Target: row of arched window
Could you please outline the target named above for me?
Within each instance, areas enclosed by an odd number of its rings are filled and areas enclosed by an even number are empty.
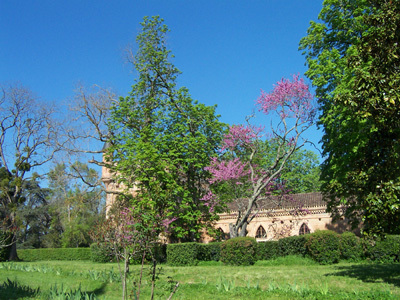
[[[267,238],[267,233],[265,229],[262,225],[260,225],[257,230],[256,233],[255,238]],[[303,223],[300,227],[299,231],[299,235],[309,234],[311,232],[309,228],[306,223]],[[221,228],[218,228],[222,238],[223,239],[227,238],[227,236]]]
[[[258,238],[267,238],[267,234],[266,231],[262,225],[260,225],[257,230],[256,233],[255,237]],[[310,230],[307,224],[303,223],[300,227],[299,231],[299,235],[309,234],[310,232]]]

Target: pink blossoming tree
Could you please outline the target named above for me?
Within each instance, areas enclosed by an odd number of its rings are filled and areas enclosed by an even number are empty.
[[[224,138],[221,150],[222,154],[221,159],[213,158],[210,166],[206,168],[212,176],[209,182],[211,187],[210,191],[203,199],[211,210],[222,201],[233,201],[239,198],[248,198],[245,204],[238,205],[238,215],[235,223],[230,225],[230,237],[246,236],[246,227],[256,215],[258,210],[263,209],[259,205],[259,200],[267,198],[272,201],[280,197],[270,197],[275,190],[285,191],[278,179],[286,163],[294,152],[304,146],[307,141],[301,136],[314,122],[315,115],[314,98],[310,92],[307,84],[298,76],[293,76],[292,80],[283,79],[276,84],[270,93],[262,92],[257,101],[258,110],[267,115],[277,114],[279,120],[275,126],[271,125],[271,130],[266,136],[262,127],[236,125],[232,126]],[[263,138],[268,138],[278,144],[275,158],[267,163],[259,161]],[[226,187],[221,192],[221,185]],[[230,195],[226,199],[226,191]]]

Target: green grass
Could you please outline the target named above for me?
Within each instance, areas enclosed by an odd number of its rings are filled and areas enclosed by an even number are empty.
[[[196,267],[171,267],[163,264],[156,299],[166,299],[169,294],[168,288],[172,285],[168,281],[168,276],[179,282],[180,286],[172,299],[400,299],[400,264],[392,264],[340,263],[335,265],[323,266],[316,264],[311,260],[291,256],[268,261],[260,261],[252,266],[225,266],[218,262],[202,262]],[[45,299],[51,289],[56,286],[89,293],[94,293],[98,299],[121,299],[121,283],[117,280],[118,269],[116,264],[102,264],[83,261],[78,262],[70,261],[48,261],[41,262],[0,263],[0,299]],[[142,294],[144,299],[149,299],[149,282],[146,269],[145,288]],[[131,266],[131,274],[137,274],[140,266]],[[19,295],[14,298],[10,298],[10,290]]]

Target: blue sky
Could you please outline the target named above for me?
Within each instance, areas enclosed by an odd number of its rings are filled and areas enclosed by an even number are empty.
[[[302,74],[306,71],[305,60],[298,48],[299,40],[304,36],[311,20],[316,20],[322,5],[322,0],[265,0],[261,1],[217,0],[213,1],[187,0],[136,0],[126,1],[44,0],[38,1],[0,0],[0,83],[18,81],[29,88],[44,101],[60,104],[73,96],[73,91],[79,81],[88,86],[94,84],[113,88],[122,96],[126,96],[131,89],[135,76],[128,64],[124,63],[123,50],[128,44],[134,44],[143,16],[160,15],[171,31],[168,36],[169,47],[175,56],[174,65],[182,71],[177,85],[187,87],[193,98],[208,105],[217,104],[221,120],[230,124],[243,123],[246,116],[251,114],[261,89],[269,91],[277,81],[292,74]],[[307,133],[307,138],[317,144],[322,134],[314,128]],[[256,123],[268,124],[268,119],[257,119]]]

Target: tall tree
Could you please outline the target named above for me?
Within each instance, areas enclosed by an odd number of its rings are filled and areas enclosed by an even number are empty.
[[[204,227],[212,216],[201,199],[204,193],[204,187],[208,174],[203,168],[209,164],[210,157],[214,155],[218,147],[224,127],[216,115],[214,106],[209,107],[192,100],[186,88],[176,89],[176,79],[180,72],[170,61],[171,54],[166,45],[167,28],[159,17],[146,18],[141,24],[143,28],[137,37],[138,50],[134,58],[134,64],[138,77],[129,96],[119,100],[112,109],[110,128],[114,135],[110,145],[107,159],[110,162],[119,182],[123,183],[126,187],[135,189],[134,196],[131,201],[135,209],[151,209],[154,213],[166,219],[177,218],[170,226],[171,239],[196,241],[199,237],[200,228]]]
[[[0,111],[0,157],[3,173],[7,174],[6,179],[1,185],[0,198],[1,209],[5,211],[11,226],[15,226],[17,209],[24,201],[23,195],[24,191],[23,187],[24,181],[32,175],[31,170],[44,165],[52,159],[54,155],[59,149],[57,142],[61,140],[58,131],[60,127],[55,121],[53,108],[37,101],[32,92],[20,85],[1,86]],[[12,260],[17,259],[16,244],[14,243],[12,247],[9,259]],[[14,242],[17,237],[14,235]]]
[[[322,116],[319,123],[324,127],[323,152],[326,158],[322,166],[323,191],[329,202],[329,208],[337,218],[340,214],[339,206],[345,207],[345,214],[356,227],[362,222],[364,233],[369,234],[394,233],[400,232],[399,221],[400,190],[399,169],[399,139],[400,135],[398,117],[399,54],[398,50],[399,28],[399,1],[354,1],[325,1],[320,16],[321,23],[312,22],[307,36],[301,40],[300,46],[305,52],[309,69],[306,74],[317,88],[317,93],[322,109]]]

